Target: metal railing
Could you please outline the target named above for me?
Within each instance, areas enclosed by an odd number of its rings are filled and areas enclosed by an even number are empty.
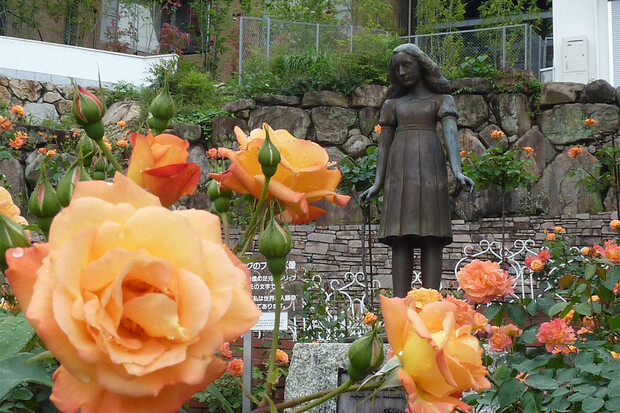
[[[387,35],[387,31],[376,29],[368,29],[351,26],[318,24],[284,21],[267,18],[242,17],[240,21],[239,48],[239,75],[243,72],[244,64],[253,57],[260,56],[269,59],[281,53],[310,51],[318,54],[324,51],[340,53],[351,53],[362,46],[357,40],[359,34]]]
[[[496,27],[407,36],[400,37],[405,42],[415,43],[437,63],[443,71],[448,71],[456,67],[467,57],[475,57],[481,55],[488,55],[494,63],[496,68],[511,67],[530,70],[537,74],[539,70],[549,66],[549,49],[548,43],[535,32],[532,27],[526,24]]]
[[[296,342],[301,331],[316,330],[315,338],[319,341],[337,341],[342,338],[342,332],[346,331],[350,337],[361,336],[371,329],[362,323],[363,316],[369,311],[374,311],[369,301],[369,296],[377,293],[381,288],[381,283],[377,280],[373,280],[371,290],[367,293],[365,287],[365,274],[361,272],[347,272],[342,279],[325,278],[318,274],[313,274],[307,277],[294,275],[284,282],[299,280],[309,284],[316,294],[321,297],[320,303],[326,310],[322,320],[302,317],[299,313],[294,315],[289,323],[288,332]],[[463,247],[463,257],[455,264],[454,277],[467,264],[476,259],[498,262],[504,257],[505,267],[509,275],[514,278],[514,294],[513,298],[534,298],[543,291],[549,290],[549,286],[544,284],[537,285],[531,271],[523,262],[527,256],[536,256],[540,250],[535,248],[535,240],[527,240],[515,240],[511,247],[502,247],[500,242],[483,240],[476,244],[470,244]],[[421,287],[421,273],[414,270],[412,288]],[[448,285],[452,280],[444,280],[440,289],[454,287]],[[317,303],[310,303],[301,299],[302,308],[308,305],[317,305]],[[332,329],[326,328],[322,323],[329,325]],[[293,308],[285,308],[284,310],[296,310]],[[334,337],[334,332],[340,335]],[[555,297],[562,300],[560,296]]]

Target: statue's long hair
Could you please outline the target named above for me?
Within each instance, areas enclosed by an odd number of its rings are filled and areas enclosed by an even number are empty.
[[[397,46],[393,51],[393,56],[401,51],[414,57],[418,62],[420,66],[421,78],[430,90],[438,94],[448,94],[451,90],[450,82],[445,77],[441,75],[438,65],[415,44],[410,43]],[[389,66],[388,79],[390,83],[387,96],[389,98],[397,98],[404,95],[408,92],[407,88],[399,82],[391,60]]]

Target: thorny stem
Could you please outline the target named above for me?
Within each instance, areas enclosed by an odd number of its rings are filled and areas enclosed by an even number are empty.
[[[262,193],[255,210],[251,218],[251,220],[241,240],[245,240],[245,243],[242,249],[240,254],[236,254],[239,252],[239,245],[236,245],[234,249],[233,248],[233,253],[237,255],[243,255],[253,240],[256,229],[256,225],[258,216],[261,210],[265,199],[267,195],[269,183],[271,178],[266,176]]]
[[[279,329],[281,310],[282,287],[281,274],[273,274],[273,278],[275,286],[275,308],[274,327],[269,359],[267,377],[267,383],[264,395],[260,405],[264,405],[273,387],[276,383],[278,378],[277,373],[275,369],[276,353],[278,347]]]
[[[332,398],[337,396],[345,391],[351,387],[355,383],[350,379],[349,379],[340,386],[324,396],[319,398],[305,406],[297,410],[295,410],[291,413],[301,413],[307,411],[312,408]]]
[[[333,392],[338,389],[328,389],[324,390],[308,395],[297,398],[286,402],[280,403],[275,405],[277,411],[283,411],[284,409],[293,407],[311,400],[324,397],[324,396]],[[377,383],[369,384],[361,386],[352,386],[344,392],[350,391],[351,392],[355,391],[370,390],[377,388],[383,383],[379,382]],[[251,413],[265,413],[270,411],[270,406],[264,406],[256,408]]]
[[[103,152],[106,158],[111,162],[114,167],[116,171],[122,173],[123,169],[111,152],[107,147],[103,139],[96,140],[96,142]]]

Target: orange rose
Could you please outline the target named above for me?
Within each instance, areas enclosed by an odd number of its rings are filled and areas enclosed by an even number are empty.
[[[514,277],[509,277],[507,271],[501,269],[498,263],[487,261],[473,260],[472,262],[461,269],[457,274],[460,289],[466,292],[465,296],[470,302],[483,303],[487,303],[494,299],[502,297],[513,292],[513,285],[515,281]]]
[[[71,203],[56,216],[51,226],[48,244],[36,244],[19,254],[7,253],[9,267],[6,274],[21,307],[35,330],[61,364],[54,376],[55,383],[50,398],[62,412],[132,412],[177,411],[185,401],[221,375],[227,364],[215,356],[222,343],[233,339],[246,332],[258,320],[260,313],[251,298],[248,269],[221,242],[219,218],[205,211],[197,210],[171,211],[162,207],[157,197],[148,193],[118,172],[113,184],[99,181],[78,182]]]
[[[341,172],[337,169],[331,169],[327,152],[319,145],[310,141],[296,138],[285,130],[274,131],[267,125],[272,141],[280,152],[281,160],[276,173],[270,180],[268,190],[269,195],[285,204],[287,208],[286,215],[294,223],[307,223],[324,214],[325,210],[307,204],[324,199],[341,206],[345,206],[351,197],[335,193],[341,178]],[[221,157],[228,158],[232,163],[228,170],[220,174],[211,173],[210,176],[226,187],[242,194],[249,193],[257,199],[261,196],[265,180],[258,158],[258,153],[265,140],[263,129],[255,129],[247,137],[240,128],[234,127],[240,149],[236,151],[220,147],[218,151]]]
[[[620,220],[615,219],[610,222],[610,226],[611,228],[616,230],[620,229]]]
[[[200,179],[200,167],[194,163],[187,163],[189,143],[185,140],[170,134],[162,134],[154,137],[151,133],[146,137],[137,133],[132,133],[129,138],[133,149],[126,175],[139,185],[159,197],[163,206],[168,207],[175,203],[183,195],[193,194],[196,189]]]
[[[578,146],[571,147],[568,151],[568,156],[572,158],[577,158],[582,155],[584,151],[583,148],[578,145]]]
[[[230,374],[234,376],[241,377],[243,374],[243,369],[244,365],[242,360],[237,358],[235,358],[228,362],[226,369]]]
[[[597,125],[598,122],[594,119],[590,118],[588,118],[584,120],[584,125],[587,126],[593,126]]]
[[[409,408],[412,412],[423,413],[448,413],[454,411],[454,407],[467,408],[465,404],[459,400],[462,391],[490,388],[490,384],[485,377],[487,371],[481,360],[483,352],[477,339],[470,334],[471,329],[466,327],[454,328],[458,310],[456,305],[448,301],[439,301],[426,304],[418,314],[412,295],[405,298],[388,298],[380,296],[381,306],[388,340],[394,354],[400,358],[402,366],[398,373],[398,377],[407,393]]]
[[[280,349],[276,349],[276,364],[280,366],[287,366],[289,363],[289,358],[288,354],[284,351]]]
[[[556,237],[556,234],[554,233],[547,233],[546,235],[546,239],[549,241],[555,241]]]

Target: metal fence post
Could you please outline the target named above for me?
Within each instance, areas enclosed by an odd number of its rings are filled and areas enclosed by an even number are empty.
[[[528,26],[524,24],[524,69],[528,70],[528,30]]]
[[[239,62],[238,69],[239,75],[238,82],[240,86],[242,82],[241,76],[242,72],[243,60],[243,46],[244,24],[244,19],[246,19],[242,16],[240,20],[239,42]]]
[[[350,53],[353,53],[353,27],[351,24],[350,29]]]
[[[506,67],[506,28],[504,25],[502,28],[502,67]]]
[[[320,25],[318,22],[316,25],[316,50],[317,56],[319,53],[319,41]]]
[[[268,61],[270,57],[270,40],[271,42],[270,36],[271,24],[271,20],[268,16],[267,21],[267,36],[266,53],[266,57]]]

